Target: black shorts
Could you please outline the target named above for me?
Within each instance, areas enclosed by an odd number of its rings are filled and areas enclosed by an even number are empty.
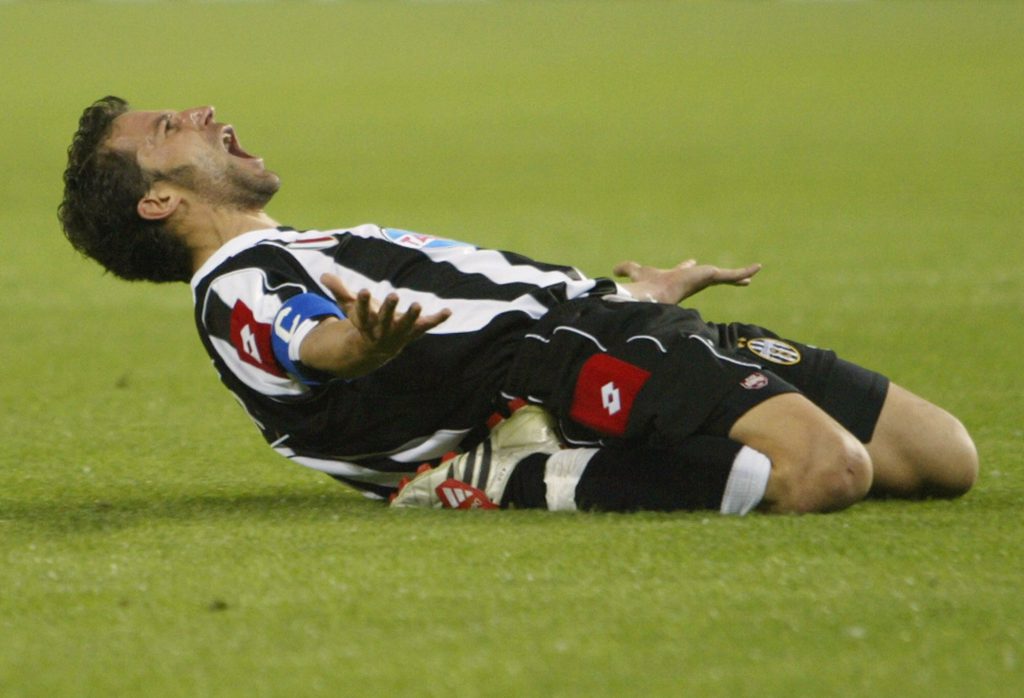
[[[863,442],[870,441],[889,386],[886,377],[838,358],[834,352],[781,338],[765,328],[744,323],[714,324],[705,322],[697,311],[669,305],[594,298],[572,300],[544,316],[526,336],[510,370],[505,396],[543,405],[558,418],[566,440],[575,445],[642,442],[649,446],[671,448],[694,433],[725,437],[739,417],[768,398],[791,391],[805,395]]]

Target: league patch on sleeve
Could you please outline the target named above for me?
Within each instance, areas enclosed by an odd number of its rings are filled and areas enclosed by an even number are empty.
[[[602,434],[612,436],[621,436],[625,434],[632,407],[637,396],[652,374],[644,369],[606,354],[596,354],[585,362],[576,383],[570,416],[576,422]]]
[[[391,241],[397,244],[414,249],[436,249],[456,247],[473,247],[470,244],[453,240],[417,233],[400,229],[388,228],[382,228],[384,235]]]

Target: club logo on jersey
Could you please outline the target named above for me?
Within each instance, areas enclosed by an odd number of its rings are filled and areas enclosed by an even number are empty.
[[[456,247],[472,247],[467,243],[451,240],[394,228],[384,228],[383,232],[388,239],[397,244],[414,249],[436,249]]]
[[[802,357],[800,351],[790,343],[775,338],[755,338],[746,341],[746,348],[753,354],[767,361],[782,365],[794,365],[800,362]]]
[[[577,380],[570,412],[571,419],[604,435],[621,436],[625,435],[634,400],[650,377],[649,371],[606,354],[596,354],[585,361]]]
[[[740,384],[744,389],[751,390],[759,390],[769,385],[769,379],[762,373],[756,372],[746,377]]]
[[[245,362],[275,376],[283,377],[286,375],[278,365],[273,354],[271,340],[272,326],[268,323],[257,322],[251,309],[239,299],[232,308],[230,323],[230,339],[240,359]]]

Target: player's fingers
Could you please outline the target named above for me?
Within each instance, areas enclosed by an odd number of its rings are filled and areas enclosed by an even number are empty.
[[[389,329],[393,324],[396,307],[399,299],[395,293],[390,293],[384,300],[380,307],[378,314],[378,322],[384,331]]]
[[[613,267],[613,274],[617,276],[627,277],[636,281],[636,275],[641,266],[641,265],[634,261],[628,260],[626,261],[620,262]]]
[[[322,282],[334,296],[339,305],[350,305],[356,301],[356,298],[352,295],[339,277],[333,274],[325,273],[320,278],[321,284]]]
[[[737,285],[749,285],[753,276],[757,274],[762,268],[762,264],[754,264],[743,268],[735,269],[719,269],[716,278],[725,283],[731,283]]]
[[[676,265],[675,269],[686,269],[692,267],[696,265],[696,260],[691,258],[680,263]]]
[[[420,317],[422,310],[419,306],[414,304],[402,319],[404,320],[412,315],[415,319],[405,332],[404,336],[406,343],[411,342],[423,335],[433,328],[445,321],[451,314],[451,310],[445,309],[432,315]]]
[[[393,324],[392,331],[396,334],[400,335],[410,333],[421,313],[422,309],[418,303],[413,303],[405,312],[397,316]]]
[[[362,289],[357,295],[352,316],[355,320],[359,328],[368,330],[375,324],[371,315],[371,306],[370,308],[371,294],[367,289]]]
[[[425,332],[436,327],[451,317],[452,313],[450,309],[445,308],[437,313],[430,315],[421,317],[417,325],[424,332]]]

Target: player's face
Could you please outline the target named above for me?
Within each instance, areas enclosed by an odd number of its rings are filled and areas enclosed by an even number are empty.
[[[215,121],[213,107],[206,106],[179,111],[131,111],[116,117],[108,144],[112,148],[135,153],[137,161],[144,171],[158,175],[194,192],[207,200],[220,205],[236,205],[246,208],[261,208],[280,187],[280,177],[265,168],[263,159],[252,155],[241,148],[232,126]]]

